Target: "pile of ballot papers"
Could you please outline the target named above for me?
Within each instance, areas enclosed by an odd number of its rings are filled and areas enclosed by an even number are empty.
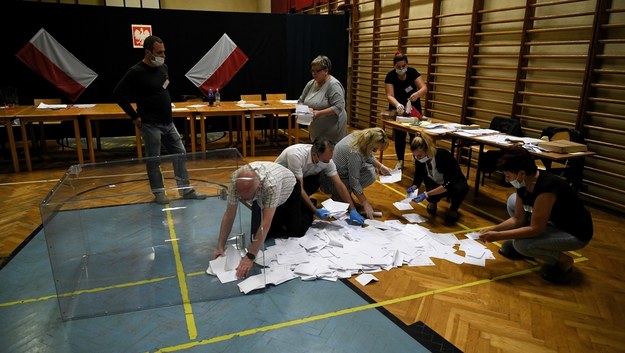
[[[335,214],[337,220],[333,221],[316,220],[304,236],[299,238],[276,239],[274,244],[257,254],[256,263],[263,267],[261,274],[249,277],[237,284],[241,291],[247,293],[255,289],[264,288],[266,284],[278,285],[292,279],[313,280],[320,279],[333,281],[365,273],[373,273],[402,266],[434,266],[433,258],[443,259],[458,264],[464,263],[484,267],[487,259],[494,259],[493,253],[482,243],[477,241],[477,234],[470,233],[460,239],[454,234],[433,233],[428,229],[417,224],[404,224],[397,220],[378,221],[366,219],[366,226],[348,225],[345,209],[341,215]],[[241,258],[241,252],[233,248],[226,251],[226,256],[212,261],[206,273],[218,275],[222,283],[237,280],[234,274]],[[460,255],[457,251],[463,251],[465,255]]]

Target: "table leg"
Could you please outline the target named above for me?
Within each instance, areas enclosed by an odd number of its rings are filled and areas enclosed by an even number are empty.
[[[7,130],[7,134],[8,138],[9,146],[11,153],[14,170],[16,173],[20,171],[19,159],[18,159],[16,143],[13,131],[13,127],[12,122],[9,118],[6,125]]]
[[[247,155],[247,147],[245,133],[246,135],[245,120],[245,114],[242,114],[241,117],[241,127],[242,139],[241,137],[242,143],[242,151],[243,157],[246,157]]]
[[[95,157],[93,139],[91,120],[88,118],[85,119],[86,128],[87,140],[86,142],[88,147],[90,160],[91,163],[95,163]]]
[[[200,124],[200,132],[202,136],[201,137],[201,146],[202,152],[205,152],[206,150],[206,132],[205,119],[204,115],[201,119]]]
[[[139,129],[135,126],[135,134],[136,140],[137,154],[138,158],[142,158],[142,147],[141,134]]]
[[[28,139],[26,129],[26,124],[29,122],[24,122],[23,118],[22,120],[21,118],[20,127],[22,139],[22,143],[23,147],[26,166],[27,167],[27,171],[32,172],[32,166],[29,148]]]
[[[253,113],[250,113],[250,134],[251,136],[250,141],[251,139],[250,145],[251,151],[251,156],[254,157],[255,155],[255,123],[254,125],[255,118]]]
[[[189,121],[190,123],[190,131],[191,149],[192,153],[196,153],[196,134],[195,129],[196,115],[192,114]],[[202,135],[202,139],[205,138],[205,135]],[[200,119],[201,121],[201,116]]]
[[[479,193],[480,177],[481,172],[479,160],[479,157],[478,158],[478,160],[476,169],[476,173],[474,189],[474,194],[476,197]],[[479,156],[481,156],[484,151],[484,144],[480,142],[479,153],[478,157]]]
[[[287,122],[288,128],[288,137],[287,139],[289,147],[291,145],[292,137],[292,128],[293,130],[292,117],[290,113],[287,115],[287,119],[288,123]]]
[[[78,118],[74,118],[76,119],[72,119],[73,121],[75,136],[76,142],[76,146],[79,164],[84,164],[84,160],[82,147],[82,143],[80,135],[79,121]]]

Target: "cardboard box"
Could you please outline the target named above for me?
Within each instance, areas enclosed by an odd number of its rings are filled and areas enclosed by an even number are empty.
[[[587,147],[585,144],[581,144],[573,142],[566,140],[554,140],[556,141],[551,141],[539,142],[538,146],[546,150],[553,152],[559,153],[563,153],[582,152],[587,151]]]

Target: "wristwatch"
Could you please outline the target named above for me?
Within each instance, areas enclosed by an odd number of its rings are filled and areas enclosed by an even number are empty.
[[[255,260],[256,256],[248,252],[245,255],[247,258],[253,261]]]

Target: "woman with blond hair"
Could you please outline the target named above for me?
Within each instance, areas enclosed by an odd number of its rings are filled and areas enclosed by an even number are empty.
[[[341,139],[336,145],[334,149],[333,160],[336,165],[339,176],[341,180],[345,185],[350,193],[354,194],[364,209],[365,214],[369,218],[373,218],[373,209],[364,193],[364,189],[375,181],[377,177],[376,169],[382,174],[390,176],[391,170],[382,164],[376,159],[375,154],[378,150],[387,148],[389,143],[386,135],[383,129],[379,128],[370,128],[367,129],[355,131]],[[326,193],[331,194],[333,199],[344,202],[350,202],[347,200],[342,200],[339,193],[329,179],[323,178],[323,174],[320,182],[322,191]]]
[[[449,223],[455,222],[459,217],[458,210],[466,195],[469,189],[467,182],[457,162],[449,151],[444,149],[436,148],[435,143],[429,135],[424,133],[417,134],[411,143],[411,149],[415,163],[415,173],[413,179],[413,185],[406,190],[410,194],[416,192],[423,181],[425,181],[425,191],[416,196],[412,201],[419,202],[428,199],[427,212],[432,215],[436,215],[437,211],[437,203],[444,197],[449,197],[451,204],[448,211],[445,216],[445,221]]]

